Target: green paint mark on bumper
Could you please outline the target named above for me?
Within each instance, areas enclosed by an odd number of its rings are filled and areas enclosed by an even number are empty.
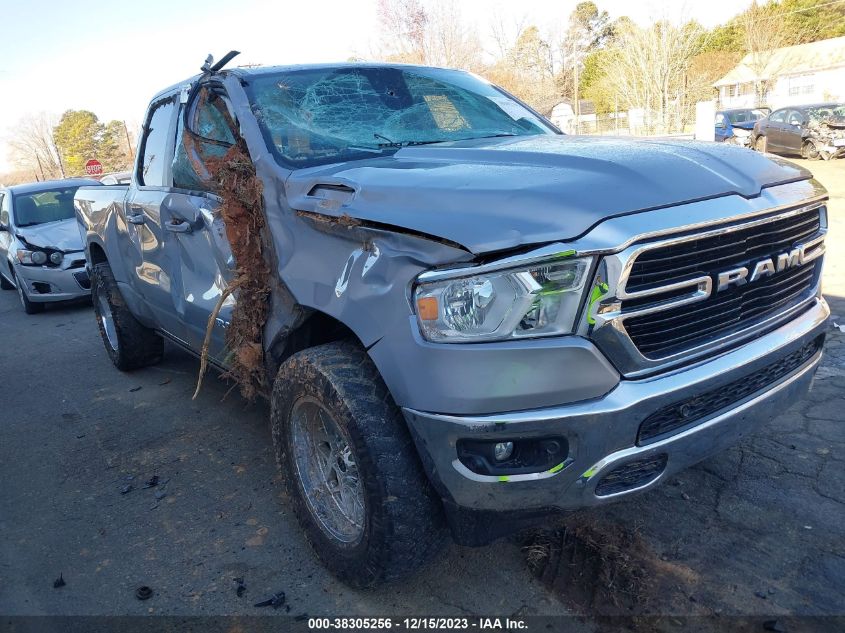
[[[582,474],[581,478],[588,479],[592,477],[595,473],[595,468],[590,468],[590,469],[586,471]]]
[[[498,477],[498,481],[503,482],[508,482],[510,478],[506,475],[503,475]]]
[[[595,320],[592,314],[592,310],[594,303],[603,297],[608,292],[609,288],[608,284],[599,281],[594,287],[592,291],[588,307],[587,322],[591,325],[595,325]]]
[[[568,250],[560,253],[557,256],[562,258],[569,257],[576,255],[576,251],[574,250]]]
[[[556,473],[560,471],[564,468],[565,462],[562,462],[552,468],[547,472],[551,473]]]

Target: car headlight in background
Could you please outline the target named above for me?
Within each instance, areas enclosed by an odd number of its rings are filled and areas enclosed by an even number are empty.
[[[46,253],[40,251],[18,250],[17,253],[18,261],[24,265],[42,265],[46,263],[48,258]]]
[[[32,250],[20,249],[16,251],[18,260],[22,265],[43,265],[47,264],[53,266],[60,266],[63,261],[64,257],[63,253],[58,251],[53,251],[49,253],[39,250]]]
[[[553,259],[516,268],[472,274],[471,270],[456,272],[455,276],[428,282],[423,279],[414,289],[414,302],[420,330],[427,340],[438,342],[475,342],[556,335],[572,333],[580,304],[585,281],[590,269],[592,258],[569,258],[565,259]]]

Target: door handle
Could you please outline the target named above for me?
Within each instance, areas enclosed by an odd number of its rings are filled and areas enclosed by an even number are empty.
[[[179,219],[173,219],[164,225],[168,231],[176,233],[189,233],[193,230],[191,226],[187,221]]]
[[[127,221],[132,224],[141,225],[145,223],[145,218],[143,214],[143,208],[135,206],[129,206],[129,214],[127,214]]]

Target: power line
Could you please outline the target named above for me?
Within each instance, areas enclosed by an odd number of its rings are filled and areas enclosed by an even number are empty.
[[[760,18],[759,21],[762,21],[774,19],[780,19],[785,16],[797,13],[803,13],[816,10],[825,7],[845,3],[845,0],[832,0],[825,3],[809,6],[805,8],[794,10]],[[741,19],[743,14],[736,16]]]

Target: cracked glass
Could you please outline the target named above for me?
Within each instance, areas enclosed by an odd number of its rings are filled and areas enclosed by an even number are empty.
[[[404,146],[502,136],[520,136],[555,133],[540,117],[494,86],[468,73],[439,69],[352,66],[259,73],[248,80],[247,89],[253,110],[268,146],[279,162],[287,166],[299,167],[366,158],[394,152]]]

